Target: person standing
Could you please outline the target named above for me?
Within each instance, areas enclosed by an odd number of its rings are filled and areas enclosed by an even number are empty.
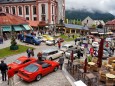
[[[28,58],[30,58],[31,54],[31,51],[29,47],[26,51],[27,53]]]
[[[3,60],[2,59],[0,66],[0,68],[2,76],[2,81],[6,81],[6,73],[8,69],[8,67],[6,63],[5,64]]]
[[[76,45],[77,39],[76,37],[75,41],[75,45]]]
[[[72,36],[73,40],[74,38],[74,33]]]
[[[60,49],[61,48],[61,44],[59,40],[58,42],[58,48]]]
[[[81,53],[80,49],[79,48],[77,53],[78,59],[80,59]]]
[[[31,52],[32,58],[34,55],[34,49],[32,49]]]
[[[38,59],[38,61],[42,61],[42,53],[40,51],[37,55]]]
[[[55,47],[55,40],[53,40],[53,43]]]
[[[64,61],[64,57],[62,57],[64,56],[60,57],[58,63],[59,61],[60,66],[60,70],[62,70],[63,65]]]
[[[7,73],[8,75],[8,85],[10,86],[14,86],[14,71],[10,66]]]
[[[94,48],[92,46],[90,49],[90,53],[93,58],[94,51]]]

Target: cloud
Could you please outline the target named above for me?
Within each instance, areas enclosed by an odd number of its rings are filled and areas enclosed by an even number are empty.
[[[115,0],[64,0],[66,1],[65,5],[66,3],[66,9],[70,9],[73,8],[78,10],[85,9],[90,10],[88,11],[98,10],[102,12],[109,12],[115,15]]]

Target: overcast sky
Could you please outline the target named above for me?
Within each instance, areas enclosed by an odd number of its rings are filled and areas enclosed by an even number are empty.
[[[90,10],[88,11],[92,11],[94,9],[95,10],[99,10],[103,12],[109,12],[115,15],[115,0],[65,0],[66,2],[66,9],[74,8],[77,9],[83,9],[84,8]]]

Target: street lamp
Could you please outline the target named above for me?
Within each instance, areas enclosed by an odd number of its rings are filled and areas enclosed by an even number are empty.
[[[104,40],[106,38],[107,30],[106,26],[104,26]]]

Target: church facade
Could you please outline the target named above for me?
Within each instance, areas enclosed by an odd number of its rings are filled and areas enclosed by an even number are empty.
[[[27,20],[32,21],[44,21],[46,23],[51,24],[49,25],[58,24],[60,19],[64,20],[65,18],[65,0],[0,0],[0,13],[1,11],[4,12],[9,13],[15,15],[23,17]]]

